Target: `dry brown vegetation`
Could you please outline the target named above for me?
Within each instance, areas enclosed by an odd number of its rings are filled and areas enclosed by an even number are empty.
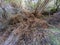
[[[48,28],[48,25],[46,21],[42,18],[40,18],[40,19],[34,16],[34,14],[25,12],[23,12],[24,15],[23,16],[19,14],[14,15],[16,16],[10,16],[12,17],[8,20],[7,21],[8,24],[6,25],[8,25],[6,29],[2,29],[5,30],[4,33],[3,32],[2,30],[2,32],[3,34],[1,34],[0,39],[0,45],[15,45],[16,42],[16,45],[30,45],[28,44],[33,45],[31,44],[35,45],[35,42],[36,44],[37,45],[44,45],[42,43],[46,44],[44,43],[45,41],[43,43],[42,39],[43,41],[45,37],[44,34],[45,36],[44,32],[45,34],[44,30],[45,31],[44,29]],[[41,31],[41,32],[40,33],[40,31]],[[40,40],[41,40],[41,41],[40,42]],[[36,41],[37,41],[38,42],[36,42]],[[13,43],[12,44],[12,42],[13,42]]]
[[[48,30],[49,27],[54,27],[50,25],[51,24],[55,23],[58,20],[59,21],[60,17],[59,18],[55,14],[52,17],[48,17],[46,21],[46,18],[42,15],[42,13],[46,5],[49,2],[49,0],[45,0],[43,4],[41,4],[41,6],[39,7],[40,4],[39,2],[37,3],[38,4],[37,7],[35,8],[35,11],[30,12],[30,11],[27,10],[24,10],[22,9],[21,12],[18,13],[18,12],[16,14],[11,14],[9,15],[6,12],[2,14],[6,14],[7,17],[4,18],[4,15],[3,15],[3,18],[0,19],[0,21],[2,25],[2,27],[0,28],[0,45],[54,45],[54,44],[52,44],[52,42],[51,42],[51,38],[49,37],[50,36],[49,34],[53,35],[54,34],[53,31],[51,32],[51,30]],[[14,8],[20,8],[21,7],[15,6],[15,4],[11,2],[12,5]],[[41,8],[40,11],[38,11],[39,9],[38,8]],[[54,19],[57,19],[57,20],[54,20]],[[55,21],[55,22],[52,21]],[[59,16],[59,15],[57,14]],[[51,21],[51,20],[53,20]],[[49,24],[49,23],[51,23]],[[2,8],[2,7],[1,7]]]

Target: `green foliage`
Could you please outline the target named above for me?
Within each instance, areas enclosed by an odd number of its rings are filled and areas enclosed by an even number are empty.
[[[11,1],[9,0],[5,0],[6,3],[9,3]]]
[[[60,45],[60,36],[56,36],[59,35],[60,35],[60,34],[57,33],[60,33],[60,29],[59,29],[55,27],[50,29],[51,33],[49,33],[49,36],[51,45]]]
[[[50,11],[51,13],[55,13],[57,10],[58,9],[54,7],[50,9]]]

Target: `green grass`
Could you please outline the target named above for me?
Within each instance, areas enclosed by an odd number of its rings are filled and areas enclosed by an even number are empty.
[[[60,29],[56,28],[50,28],[52,29],[48,29],[52,32],[48,34],[48,35],[50,39],[50,44],[53,45],[60,45],[60,37],[58,37],[54,34],[56,33],[60,33]]]

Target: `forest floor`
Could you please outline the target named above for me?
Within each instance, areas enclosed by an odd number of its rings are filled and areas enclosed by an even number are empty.
[[[0,29],[0,45],[60,45],[60,28],[59,30],[60,26],[60,19],[59,21],[60,17],[57,13],[58,16],[57,17],[55,13],[52,17],[50,17],[44,18],[41,14],[40,18],[35,17],[34,14],[33,14],[26,12],[21,14],[16,14],[9,19],[8,20],[2,19],[0,19],[0,20],[2,24],[1,28]]]

